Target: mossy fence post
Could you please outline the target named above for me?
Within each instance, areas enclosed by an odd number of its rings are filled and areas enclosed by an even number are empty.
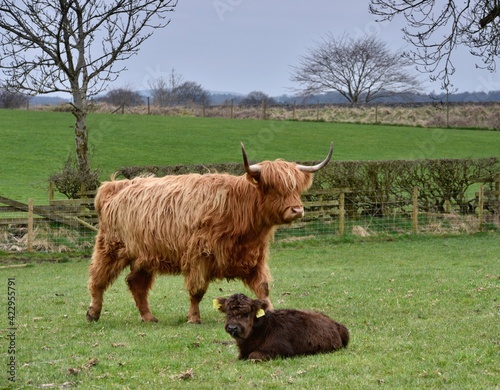
[[[479,189],[478,200],[478,229],[482,231],[483,219],[484,197],[484,187],[482,184]]]
[[[342,237],[344,235],[345,227],[345,195],[344,191],[341,191],[339,195],[339,233]]]
[[[33,227],[34,221],[33,204],[33,200],[31,197],[28,202],[28,225],[27,246],[27,251],[32,253],[33,247],[34,231]]]
[[[50,181],[49,184],[49,191],[48,195],[49,199],[49,203],[54,200],[55,190],[55,183],[52,181]]]
[[[414,187],[412,199],[412,223],[413,231],[414,233],[418,233],[418,194],[419,190],[418,187]]]

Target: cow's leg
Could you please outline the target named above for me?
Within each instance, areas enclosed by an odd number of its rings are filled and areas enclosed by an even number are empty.
[[[268,305],[267,310],[272,310],[273,308],[272,304],[269,298],[269,283],[271,279],[270,273],[266,262],[261,262],[247,277],[242,280],[255,294],[258,299],[262,300],[267,301]]]
[[[126,281],[135,301],[137,307],[140,313],[142,320],[146,322],[157,322],[158,320],[151,313],[148,301],[148,294],[154,282],[154,274],[143,269],[132,269],[132,272],[127,276]]]
[[[129,260],[125,255],[122,245],[108,245],[107,247],[103,236],[98,235],[91,262],[89,269],[89,279],[88,286],[91,296],[91,301],[86,314],[87,321],[97,321],[100,317],[102,306],[104,292],[113,282],[125,267],[129,264]]]
[[[200,302],[203,298],[209,286],[209,281],[206,276],[208,273],[207,264],[203,261],[197,262],[195,267],[189,268],[185,274],[185,286],[190,296],[190,308],[188,314],[188,323],[201,323],[201,319],[199,305]]]
[[[278,355],[276,353],[270,352],[256,351],[254,351],[249,354],[248,358],[249,360],[260,361],[266,361],[274,358]]]
[[[195,291],[196,292],[190,292],[190,308],[188,314],[188,323],[201,323],[201,317],[200,313],[199,304],[204,296],[208,287],[208,285],[204,289]]]

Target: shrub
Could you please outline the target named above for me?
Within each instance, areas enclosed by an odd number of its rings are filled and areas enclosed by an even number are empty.
[[[464,213],[474,212],[475,195],[471,188],[482,179],[495,177],[500,171],[500,159],[492,157],[477,159],[437,159],[415,160],[373,161],[335,161],[316,174],[313,186],[319,188],[349,188],[350,192],[346,199],[345,207],[348,214],[352,216],[357,213],[380,216],[387,215],[391,212],[391,204],[396,202],[401,205],[401,199],[407,199],[407,204],[411,204],[411,195],[416,186],[419,190],[419,208],[423,211],[438,212],[451,211],[446,209],[451,204],[457,207],[457,212]]]
[[[98,170],[92,170],[86,175],[81,174],[78,169],[76,158],[70,153],[67,158],[64,166],[61,170],[50,175],[49,181],[54,183],[56,190],[71,199],[79,198],[78,194],[83,190],[81,189],[84,188],[89,191],[97,189],[100,183]]]

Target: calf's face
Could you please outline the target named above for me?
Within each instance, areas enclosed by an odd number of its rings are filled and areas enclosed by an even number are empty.
[[[235,294],[228,298],[218,298],[214,300],[214,307],[226,314],[225,330],[236,340],[246,340],[251,334],[256,320],[265,315],[265,310],[268,306],[267,301],[254,300],[242,294]]]

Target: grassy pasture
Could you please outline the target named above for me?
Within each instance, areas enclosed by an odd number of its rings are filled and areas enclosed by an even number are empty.
[[[256,161],[281,157],[288,160],[317,160],[325,157],[331,140],[335,143],[335,160],[369,160],[431,158],[452,158],[500,156],[500,132],[480,130],[467,130],[339,123],[247,120],[239,119],[150,116],[145,115],[91,114],[88,125],[93,166],[100,169],[104,180],[113,172],[123,166],[157,164],[165,165],[241,161],[239,142],[244,141],[250,158]],[[0,194],[25,202],[30,196],[39,204],[47,202],[47,180],[50,174],[62,168],[68,153],[74,150],[73,117],[68,113],[12,110],[0,110]]]
[[[0,388],[9,388],[7,366],[9,338],[7,304],[7,279],[15,277],[16,313],[15,324],[16,384],[10,388],[185,388],[195,386],[201,388],[366,388],[499,388],[500,318],[499,290],[500,285],[499,232],[471,236],[402,238],[396,241],[322,240],[273,244],[270,265],[274,279],[271,298],[276,306],[321,310],[347,325],[351,332],[351,346],[337,353],[257,364],[236,361],[237,348],[224,331],[222,315],[212,309],[211,298],[246,291],[240,282],[220,282],[212,284],[201,307],[204,325],[186,325],[188,302],[181,277],[159,277],[151,296],[152,311],[161,321],[157,324],[142,324],[124,282],[124,273],[105,295],[104,313],[99,323],[87,324],[84,317],[89,298],[86,287],[89,254],[59,254],[13,255],[0,252],[0,265],[31,259],[26,268],[0,269],[4,306],[0,330],[2,338]],[[168,117],[157,116],[94,114],[88,119],[94,166],[99,167],[104,178],[123,165],[171,164],[240,161],[239,141],[244,141],[251,159],[311,160],[324,158],[330,141],[334,140],[336,160],[478,157],[500,156],[500,132],[474,130],[434,129],[379,125]],[[0,194],[23,201],[32,196],[37,203],[47,202],[46,180],[50,173],[61,168],[69,151],[73,151],[73,118],[67,113],[0,110]]]
[[[277,308],[289,307],[319,310],[346,324],[351,333],[351,344],[347,349],[329,354],[259,363],[238,361],[236,346],[224,331],[222,315],[212,308],[212,298],[245,291],[240,281],[213,283],[201,305],[203,325],[185,324],[189,301],[181,277],[159,276],[151,295],[151,308],[160,321],[156,324],[142,323],[124,282],[124,273],[106,293],[103,313],[100,322],[89,324],[84,320],[89,298],[86,288],[88,261],[60,255],[51,255],[52,262],[31,262],[26,268],[0,269],[4,303],[8,278],[15,278],[16,300],[16,384],[10,388],[60,388],[65,387],[91,389],[229,388],[344,388],[348,389],[393,388],[429,388],[484,389],[500,387],[500,369],[498,357],[500,352],[500,294],[499,237],[497,233],[445,238],[418,237],[395,241],[330,242],[312,241],[273,245],[270,265],[274,278],[271,297]],[[2,341],[0,387],[9,389],[6,371],[7,343]],[[7,313],[5,309],[0,321],[3,340],[7,339]]]

